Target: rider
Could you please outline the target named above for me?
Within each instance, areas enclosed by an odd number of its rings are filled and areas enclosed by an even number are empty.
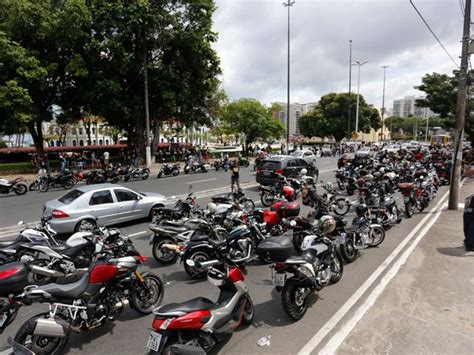
[[[234,160],[232,163],[231,170],[231,190],[234,191],[234,185],[235,183],[237,187],[237,191],[240,190],[239,173],[239,165],[238,160]]]

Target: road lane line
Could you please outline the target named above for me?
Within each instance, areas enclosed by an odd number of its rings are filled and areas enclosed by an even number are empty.
[[[148,233],[152,233],[149,231],[143,231],[139,232],[130,234],[128,234],[128,237],[132,237]]]
[[[448,190],[436,205],[415,227],[409,234],[387,258],[383,262],[359,288],[345,303],[321,328],[306,344],[299,352],[298,355],[303,355],[310,354],[321,342],[328,334],[331,331],[340,323],[343,318],[360,299],[384,271],[388,268],[391,263],[409,242],[413,239],[416,234],[423,226],[433,213],[443,202],[449,192]]]
[[[319,353],[320,354],[325,354],[329,355],[334,354],[337,349],[357,324],[375,303],[390,282],[397,274],[400,269],[406,262],[416,247],[440,217],[443,209],[448,204],[444,203],[442,207],[437,211],[435,215],[425,226],[418,236],[413,242],[387,272],[380,282],[366,299],[365,301],[354,314],[352,318],[336,333]]]
[[[213,178],[209,179],[199,180],[187,182],[188,185],[195,183],[200,183],[204,182],[213,181],[217,180],[217,178]]]

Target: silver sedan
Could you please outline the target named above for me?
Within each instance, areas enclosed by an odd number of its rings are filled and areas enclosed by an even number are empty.
[[[136,192],[120,185],[112,184],[101,184],[99,185],[91,185],[79,187],[56,199],[46,202],[43,208],[43,216],[47,217],[51,216],[50,225],[60,234],[70,233],[83,230],[90,230],[96,225],[110,226],[116,224],[149,217],[151,218],[152,209],[156,207],[163,207],[167,202],[166,197],[160,194],[144,192]]]

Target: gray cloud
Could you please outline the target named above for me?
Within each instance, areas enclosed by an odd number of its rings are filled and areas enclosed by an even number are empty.
[[[318,100],[321,95],[333,91],[348,91],[348,80],[349,40],[353,39],[353,59],[368,59],[369,63],[363,66],[361,72],[361,92],[369,102],[381,107],[383,70],[379,67],[385,64],[391,66],[387,71],[386,97],[387,107],[391,107],[391,101],[401,96],[418,93],[412,87],[418,85],[423,74],[434,71],[450,73],[455,67],[429,32],[407,0],[297,0],[291,11],[292,32],[291,47],[292,101],[307,102]],[[253,97],[268,103],[274,101],[286,101],[286,47],[287,13],[280,0],[217,0],[214,29],[220,34],[215,47],[222,60],[225,88],[230,98]],[[462,17],[458,0],[413,0],[440,39],[457,61],[461,50]],[[353,90],[356,86],[356,70],[353,70]]]

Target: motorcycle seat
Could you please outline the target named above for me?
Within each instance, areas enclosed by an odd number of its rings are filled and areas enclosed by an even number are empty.
[[[18,242],[23,238],[21,237],[23,236],[19,235],[14,240],[2,241],[0,243],[0,248],[5,248],[10,246]]]
[[[89,283],[89,273],[85,273],[78,281],[72,283],[64,284],[59,284],[53,283],[44,285],[37,288],[37,289],[42,290],[50,294],[54,297],[64,298],[71,299],[77,299],[80,295],[86,291]]]
[[[155,311],[155,314],[159,316],[174,316],[182,314],[190,313],[195,311],[204,310],[208,310],[214,306],[214,302],[206,298],[202,297],[198,297],[181,303],[173,303],[166,305],[162,306]]]
[[[216,248],[217,248],[226,244],[227,243],[226,240],[217,240],[209,239],[209,243]]]
[[[190,241],[195,242],[205,241],[209,240],[209,236],[205,234],[195,234],[191,236]]]
[[[160,208],[159,211],[165,212],[170,214],[177,213],[179,214],[180,213],[184,210],[183,206],[180,204],[176,205],[178,206],[164,208]]]
[[[191,229],[184,226],[180,227],[170,226],[163,226],[161,230],[160,229],[160,233],[174,235],[185,232],[186,232]]]

